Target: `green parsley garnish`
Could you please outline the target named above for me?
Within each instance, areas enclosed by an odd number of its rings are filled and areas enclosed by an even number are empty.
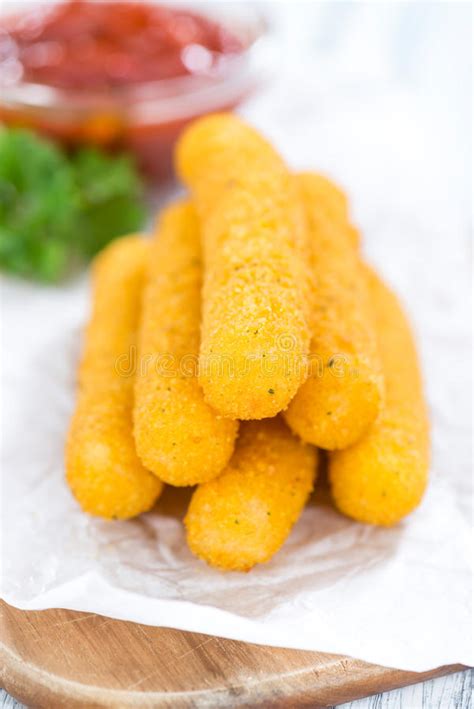
[[[129,157],[106,155],[93,148],[83,148],[70,155],[65,153],[55,144],[24,129],[0,129],[0,268],[17,275],[51,283],[65,276],[78,261],[88,261],[114,237],[136,231],[142,226],[145,216],[141,181]]]

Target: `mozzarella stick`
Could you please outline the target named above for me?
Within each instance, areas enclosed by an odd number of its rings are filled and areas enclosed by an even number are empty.
[[[297,178],[300,180],[307,180],[311,187],[312,211],[311,220],[313,227],[324,228],[326,222],[329,221],[335,224],[340,228],[346,231],[348,240],[349,239],[357,249],[360,241],[359,233],[356,228],[352,225],[350,221],[348,200],[342,189],[331,180],[321,174],[315,173],[304,173]]]
[[[193,553],[211,565],[227,570],[248,571],[256,564],[266,562],[280,549],[300,515],[313,487],[317,466],[317,450],[299,441],[288,429],[280,418],[262,421],[242,423],[235,453],[226,469],[217,479],[199,486],[193,495],[185,520],[188,544]]]
[[[210,480],[222,471],[233,452],[238,423],[220,416],[206,403],[197,378],[201,300],[202,271],[200,238],[197,218],[190,203],[179,203],[167,209],[162,216],[156,235],[152,243],[147,285],[144,293],[142,318],[139,333],[139,365],[135,388],[134,429],[137,451],[144,465],[164,481],[175,486],[191,485]]]
[[[381,366],[377,348],[374,320],[367,285],[359,255],[343,223],[322,217],[319,177],[308,173],[297,176],[307,213],[311,252],[312,290],[311,302],[312,306],[311,325],[312,333],[309,374],[284,414],[290,427],[305,441],[329,450],[345,448],[362,436],[377,416],[381,402],[382,390]]]
[[[107,518],[131,518],[151,508],[161,492],[162,483],[143,466],[136,454],[132,431],[133,384],[131,355],[135,342],[146,263],[149,252],[148,243],[139,237],[127,237],[114,242],[99,255],[93,266],[93,306],[92,315],[86,332],[84,353],[79,372],[79,384],[77,405],[71,422],[66,448],[66,475],[70,488],[84,511]]]
[[[227,418],[258,419],[274,416],[286,407],[305,377],[309,344],[309,332],[307,320],[307,268],[305,260],[306,236],[304,216],[293,179],[277,153],[258,133],[235,116],[223,114],[200,119],[185,132],[177,147],[177,171],[192,192],[201,223],[205,267],[199,377],[207,401]]]
[[[335,503],[341,512],[359,521],[386,526],[395,524],[414,509],[419,504],[427,484],[429,461],[429,423],[415,346],[408,322],[396,297],[373,272],[367,271],[371,297],[375,307],[377,332],[385,379],[386,392],[384,406],[376,422],[365,436],[350,448],[330,454],[329,461],[330,482]]]

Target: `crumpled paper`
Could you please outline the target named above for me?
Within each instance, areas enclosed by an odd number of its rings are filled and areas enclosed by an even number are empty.
[[[86,277],[62,287],[45,288],[7,279],[3,286],[3,424],[2,499],[3,565],[1,597],[20,609],[70,608],[143,623],[172,627],[269,645],[347,654],[374,663],[420,672],[449,663],[474,664],[471,639],[470,466],[468,199],[462,192],[465,175],[459,172],[459,152],[439,143],[439,127],[429,105],[422,104],[414,92],[378,90],[364,97],[338,91],[295,91],[292,106],[279,86],[247,107],[246,114],[272,137],[295,167],[319,167],[340,180],[349,190],[363,234],[368,258],[397,289],[412,318],[420,347],[433,426],[433,457],[429,489],[420,508],[396,528],[380,529],[355,523],[336,512],[323,492],[317,491],[282,550],[270,562],[246,574],[220,573],[194,558],[185,544],[182,521],[190,491],[167,490],[155,510],[131,522],[106,522],[83,514],[64,483],[63,456],[64,438],[74,401],[75,373],[88,306]],[[450,174],[450,180],[439,180],[440,173]]]

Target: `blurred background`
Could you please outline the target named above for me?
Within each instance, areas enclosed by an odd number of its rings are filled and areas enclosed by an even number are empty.
[[[405,208],[433,218],[436,225],[448,219],[452,228],[467,230],[471,199],[471,4],[463,2],[249,2],[159,3],[7,2],[1,4],[0,37],[0,122],[53,138],[68,160],[31,141],[31,135],[3,130],[0,136],[0,265],[7,271],[45,282],[59,282],[113,237],[140,227],[150,214],[141,196],[145,188],[155,208],[169,192],[172,178],[172,144],[185,124],[197,114],[236,107],[274,141],[292,166],[318,169],[341,181],[353,198],[356,218],[372,219],[385,203],[390,205],[392,229],[402,228]],[[34,193],[26,214],[19,215],[18,201]],[[43,173],[57,175],[52,184],[44,185]]]
[[[472,234],[472,17],[471,2],[292,2],[142,3],[59,2],[47,4],[4,1],[0,7],[0,249],[0,267],[7,276],[3,284],[4,341],[12,376],[19,370],[19,347],[40,347],[43,340],[84,322],[88,296],[86,264],[113,237],[151,226],[159,208],[181,189],[172,178],[172,143],[187,122],[200,113],[234,107],[271,139],[292,168],[321,171],[340,183],[349,196],[354,223],[361,229],[364,253],[400,294],[414,323],[423,360],[434,422],[434,474],[450,463],[453,435],[458,440],[456,473],[462,487],[470,474],[470,445],[466,445],[472,412],[469,394]]]

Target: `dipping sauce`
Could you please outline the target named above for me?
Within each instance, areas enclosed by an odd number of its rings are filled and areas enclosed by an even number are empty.
[[[241,81],[235,84],[236,64],[250,44],[218,21],[185,8],[133,2],[85,2],[81,0],[71,0],[61,3],[35,7],[2,20],[0,26],[0,121],[29,126],[69,144],[92,143],[111,148],[128,148],[135,152],[141,165],[156,176],[169,172],[171,147],[183,125],[197,116],[212,110],[223,110],[233,107],[248,90]]]
[[[81,89],[111,91],[137,84],[192,74],[209,74],[216,70],[222,57],[242,50],[241,41],[220,25],[193,12],[162,6],[137,3],[107,2],[85,2],[81,0],[71,0],[48,8],[39,9],[17,17],[0,35],[1,64],[10,74],[20,76],[25,81],[65,89]]]

